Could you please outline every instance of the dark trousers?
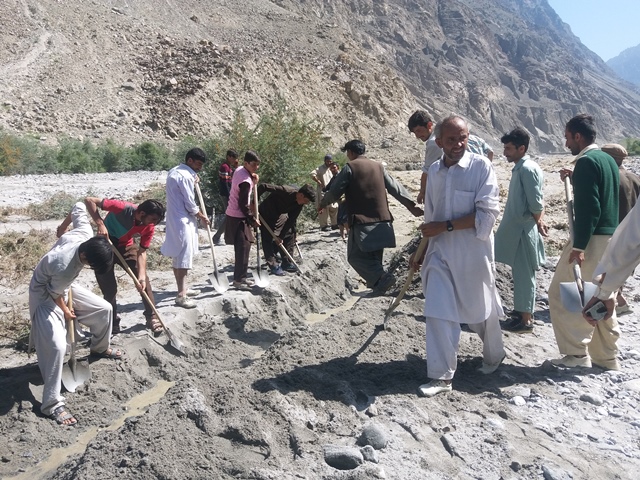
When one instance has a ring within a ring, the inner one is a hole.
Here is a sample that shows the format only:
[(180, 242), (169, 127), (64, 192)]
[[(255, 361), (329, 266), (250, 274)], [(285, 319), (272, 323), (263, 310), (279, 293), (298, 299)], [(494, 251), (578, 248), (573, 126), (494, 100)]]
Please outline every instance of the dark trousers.
[[(213, 242), (217, 242), (225, 232), (226, 219), (226, 215), (223, 215), (222, 219), (216, 232), (213, 237)], [(226, 211), (226, 209), (228, 205), (229, 197), (223, 196), (221, 196), (224, 211)]]
[[(114, 255), (114, 263), (110, 270), (101, 275), (96, 274), (96, 279), (103, 294), (103, 298), (112, 305), (113, 311), (113, 325), (118, 327), (119, 323), (117, 315), (117, 303), (116, 299), (117, 289), (117, 281), (115, 277), (115, 265), (117, 264), (124, 268), (119, 258)], [(148, 275), (145, 277), (145, 292), (151, 301), (155, 303), (153, 293)], [(148, 319), (153, 316), (152, 306), (142, 297), (144, 307), (144, 316)], [(127, 260), (127, 264), (137, 278), (138, 272), (136, 259), (131, 260)], [(119, 245), (119, 239), (110, 236), (111, 241), (115, 245)], [(117, 248), (124, 257), (126, 248), (119, 246)]]
[[(290, 263), (288, 259), (266, 228), (262, 224), (260, 228), (261, 234), (264, 257), (267, 262), (272, 265), (276, 262), (275, 255), (276, 251), (281, 253), (282, 263), (286, 265)], [(269, 225), (277, 236), (281, 237), (283, 241), (283, 245), (289, 254), (293, 257), (293, 253), (295, 246), (295, 236), (292, 229), (290, 229), (283, 234), (279, 232), (279, 228)]]
[(234, 282), (241, 282), (246, 280), (251, 246), (255, 239), (253, 232), (246, 219), (227, 216), (225, 232), (225, 242), (229, 244), (233, 243), (234, 247), (235, 260), (234, 271)]

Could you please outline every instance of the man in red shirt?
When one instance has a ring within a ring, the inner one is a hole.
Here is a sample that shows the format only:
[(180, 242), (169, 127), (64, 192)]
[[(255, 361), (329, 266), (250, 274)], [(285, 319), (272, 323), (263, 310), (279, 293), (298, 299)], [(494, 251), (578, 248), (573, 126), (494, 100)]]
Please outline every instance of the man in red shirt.
[[(238, 166), (239, 161), (237, 152), (231, 149), (226, 152), (226, 159), (220, 166), (218, 174), (219, 176), (219, 192), (223, 207), (223, 212), (226, 212), (228, 205), (232, 182), (233, 173)], [(213, 238), (214, 242), (219, 245), (224, 245), (224, 241), (221, 238), (225, 231), (226, 213), (223, 217)]]
[[(164, 219), (165, 211), (164, 205), (156, 200), (147, 200), (138, 205), (118, 200), (88, 197), (84, 200), (88, 211), (98, 227), (97, 234), (107, 236), (123, 255), (131, 269), (149, 298), (155, 304), (153, 293), (147, 273), (147, 265), (146, 252), (151, 243), (156, 225)], [(101, 275), (96, 274), (96, 278), (106, 300), (113, 306), (113, 321), (112, 334), (120, 333), (120, 320), (116, 312), (117, 304), (116, 300), (117, 286), (113, 265), (110, 270)], [(162, 331), (162, 326), (155, 316), (151, 307), (143, 297), (144, 311), (147, 326), (157, 337)], [(103, 221), (98, 209), (109, 212)], [(135, 234), (140, 236), (139, 246), (135, 246), (134, 239)], [(113, 262), (122, 265), (117, 256)]]

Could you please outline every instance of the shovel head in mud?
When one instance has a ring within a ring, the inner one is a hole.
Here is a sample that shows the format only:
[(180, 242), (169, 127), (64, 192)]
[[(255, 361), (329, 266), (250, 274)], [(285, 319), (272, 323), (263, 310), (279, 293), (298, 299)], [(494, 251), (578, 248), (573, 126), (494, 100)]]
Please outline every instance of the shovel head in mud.
[(75, 392), (77, 388), (91, 378), (91, 373), (88, 367), (81, 364), (73, 357), (71, 357), (68, 362), (63, 366), (62, 375), (62, 382), (66, 389), (71, 393)]
[(597, 289), (596, 285), (590, 282), (584, 282), (581, 276), (580, 267), (574, 262), (573, 267), (575, 281), (571, 282), (560, 282), (560, 296), (563, 307), (568, 311), (574, 313), (580, 312), (583, 310), (584, 306), (595, 294)]
[(214, 288), (218, 293), (222, 293), (226, 292), (229, 288), (229, 281), (227, 277), (224, 273), (220, 273), (216, 267), (215, 272), (208, 275), (209, 281)]

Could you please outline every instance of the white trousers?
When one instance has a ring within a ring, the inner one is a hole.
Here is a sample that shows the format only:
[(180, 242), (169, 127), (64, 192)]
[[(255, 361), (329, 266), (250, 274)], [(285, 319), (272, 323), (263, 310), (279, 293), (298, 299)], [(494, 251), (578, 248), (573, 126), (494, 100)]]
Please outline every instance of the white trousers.
[[(457, 365), (457, 355), (461, 330), (460, 323), (427, 316), (426, 321), (427, 376), (431, 379), (451, 380), (455, 373)], [(483, 361), (488, 364), (497, 364), (502, 360), (505, 354), (499, 320), (497, 315), (493, 315), (483, 322), (467, 325), (471, 330), (478, 334), (483, 343)]]
[[(61, 385), (62, 369), (67, 348), (67, 332), (63, 312), (51, 299), (38, 306), (32, 318), (31, 337), (36, 349), (38, 363), (44, 382), (43, 398), (40, 412), (49, 416), (56, 408), (64, 404), (64, 398), (61, 394)], [(72, 285), (73, 307), (78, 322), (88, 327), (91, 337), (91, 352), (102, 353), (110, 348), (110, 335), (112, 327), (112, 309), (111, 304), (84, 287)]]

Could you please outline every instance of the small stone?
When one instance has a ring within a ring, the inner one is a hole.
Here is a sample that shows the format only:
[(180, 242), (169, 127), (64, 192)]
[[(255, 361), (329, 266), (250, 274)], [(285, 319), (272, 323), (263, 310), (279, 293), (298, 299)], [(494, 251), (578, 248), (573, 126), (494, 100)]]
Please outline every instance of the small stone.
[(515, 461), (514, 461), (510, 464), (510, 468), (515, 472), (519, 472), (522, 467), (522, 466), (519, 462)]
[(378, 453), (372, 446), (368, 445), (364, 446), (360, 450), (365, 461), (368, 461), (374, 463), (379, 463), (379, 457)]
[(502, 429), (506, 428), (504, 427), (504, 423), (497, 419), (491, 418), (490, 418), (485, 421), (486, 425), (494, 429), (504, 430)]
[(522, 406), (526, 405), (526, 400), (521, 396), (515, 396), (509, 401), (513, 404), (517, 406)]
[(640, 392), (640, 379), (634, 379), (620, 384), (623, 389), (630, 391), (636, 392)]
[(571, 474), (557, 467), (551, 467), (543, 464), (542, 468), (543, 474), (543, 478), (546, 480), (570, 480), (573, 478)]
[(374, 449), (379, 450), (385, 447), (388, 442), (388, 438), (386, 434), (381, 427), (374, 423), (370, 423), (364, 427), (363, 431), (361, 435), (358, 440), (358, 444), (363, 446), (368, 445), (372, 446)]
[(327, 464), (339, 470), (351, 470), (356, 468), (364, 463), (364, 459), (360, 449), (352, 447), (347, 447), (335, 445), (326, 445), (324, 448), (324, 459)]
[(368, 416), (373, 417), (378, 416), (379, 414), (377, 406), (375, 404), (371, 404), (366, 410), (365, 412)]
[(10, 462), (11, 460), (7, 456), (3, 455), (0, 459), (1, 462), (6, 463)]
[(500, 392), (504, 395), (511, 398), (518, 396), (525, 398), (531, 397), (531, 389), (527, 387), (521, 386), (515, 386), (513, 387), (500, 388)]
[(579, 396), (580, 400), (586, 402), (590, 403), (594, 405), (599, 406), (603, 404), (604, 402), (603, 398), (598, 395), (594, 394), (586, 393)]

